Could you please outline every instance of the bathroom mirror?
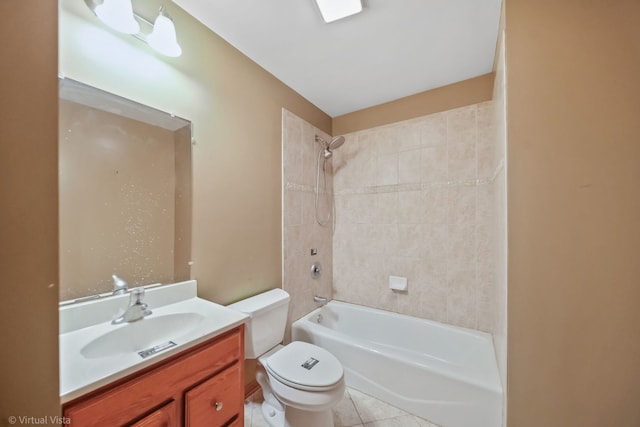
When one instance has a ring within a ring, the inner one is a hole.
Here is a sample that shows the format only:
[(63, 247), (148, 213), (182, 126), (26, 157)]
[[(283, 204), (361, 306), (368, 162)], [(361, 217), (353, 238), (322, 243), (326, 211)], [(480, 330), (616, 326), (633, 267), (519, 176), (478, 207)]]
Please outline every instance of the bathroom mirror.
[(59, 219), (60, 263), (60, 300), (64, 301), (113, 292), (113, 274), (123, 279), (131, 287), (162, 283), (172, 283), (190, 279), (191, 213), (191, 122), (67, 78), (61, 78), (59, 88)]

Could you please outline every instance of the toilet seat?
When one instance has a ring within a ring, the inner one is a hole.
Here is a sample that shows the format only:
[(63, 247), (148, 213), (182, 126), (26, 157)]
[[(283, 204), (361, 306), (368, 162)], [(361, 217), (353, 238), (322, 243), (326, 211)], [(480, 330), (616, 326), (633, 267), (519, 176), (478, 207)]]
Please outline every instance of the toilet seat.
[(346, 386), (343, 380), (339, 382), (331, 389), (320, 391), (303, 390), (289, 386), (281, 382), (274, 376), (270, 372), (265, 372), (269, 378), (269, 384), (270, 390), (277, 399), (281, 403), (288, 407), (311, 412), (315, 412), (331, 410), (344, 396)]
[(332, 390), (342, 382), (344, 374), (342, 366), (335, 356), (320, 347), (306, 342), (294, 341), (272, 354), (263, 361), (263, 365), (269, 375), (282, 384), (296, 389), (317, 392)]

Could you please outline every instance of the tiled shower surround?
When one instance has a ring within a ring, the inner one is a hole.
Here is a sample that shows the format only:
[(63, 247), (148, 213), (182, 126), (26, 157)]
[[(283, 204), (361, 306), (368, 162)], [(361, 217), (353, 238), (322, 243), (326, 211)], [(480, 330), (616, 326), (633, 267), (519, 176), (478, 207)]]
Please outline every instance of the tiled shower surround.
[[(349, 134), (342, 150), (334, 155), (334, 187), (336, 206), (336, 225), (333, 242), (334, 254), (334, 298), (365, 305), (481, 330), (491, 330), (492, 305), (490, 299), (490, 288), (492, 284), (491, 215), (494, 198), (493, 180), (502, 165), (497, 160), (492, 127), (493, 110), (491, 101), (403, 122)], [(389, 275), (408, 277), (408, 292), (394, 292), (388, 289)]]
[[(496, 179), (504, 179), (504, 152), (498, 148), (496, 133), (496, 108), (494, 100), (345, 135), (346, 143), (334, 152), (332, 161), (335, 204), (335, 229), (318, 227), (313, 216), (313, 187), (315, 176), (315, 157), (320, 146), (312, 141), (315, 128), (288, 112), (284, 112), (284, 285), (293, 295), (293, 320), (315, 307), (311, 298), (314, 292), (340, 300), (491, 332), (495, 330), (497, 297), (496, 286), (496, 216), (501, 204), (496, 202)], [(306, 251), (318, 246), (325, 271), (324, 280), (316, 284), (310, 280), (308, 272), (312, 259)], [(388, 289), (389, 275), (408, 277), (408, 289), (405, 293)]]
[[(315, 139), (316, 134), (328, 141), (330, 136), (289, 112), (283, 109), (283, 236), (283, 287), (291, 296), (288, 324), (315, 309), (319, 305), (312, 300), (314, 295), (332, 299), (332, 226), (322, 227), (315, 222), (314, 191), (317, 156), (321, 146)], [(311, 265), (318, 261), (322, 267), (322, 276), (318, 279), (311, 279)], [(327, 162), (327, 189), (332, 189), (331, 162)], [(320, 203), (321, 212), (326, 212), (326, 203)], [(311, 255), (311, 249), (317, 250), (317, 255)]]

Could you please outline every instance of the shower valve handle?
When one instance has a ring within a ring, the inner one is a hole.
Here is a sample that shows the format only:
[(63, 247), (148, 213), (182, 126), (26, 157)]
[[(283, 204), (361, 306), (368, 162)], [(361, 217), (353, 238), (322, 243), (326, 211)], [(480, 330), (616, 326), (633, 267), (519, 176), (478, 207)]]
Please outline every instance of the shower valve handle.
[(315, 280), (320, 278), (322, 273), (322, 268), (321, 263), (317, 262), (312, 264), (310, 273), (311, 277), (311, 278)]

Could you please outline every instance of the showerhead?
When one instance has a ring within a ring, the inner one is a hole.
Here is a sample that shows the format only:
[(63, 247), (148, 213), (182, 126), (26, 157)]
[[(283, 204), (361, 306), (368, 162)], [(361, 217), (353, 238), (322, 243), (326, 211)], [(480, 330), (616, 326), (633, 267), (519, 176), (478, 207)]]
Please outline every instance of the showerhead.
[(317, 135), (315, 137), (316, 142), (323, 144), (324, 148), (324, 159), (328, 159), (332, 157), (332, 150), (336, 149), (340, 147), (344, 144), (345, 140), (344, 136), (337, 136), (333, 138), (328, 142), (321, 137)]
[[(322, 144), (321, 148), (318, 152), (316, 165), (315, 194), (315, 214), (317, 223), (321, 226), (327, 225), (331, 219), (334, 208), (333, 202), (333, 198), (330, 191), (327, 191), (327, 169), (331, 170), (331, 162), (327, 161), (332, 158), (333, 154), (332, 150), (339, 148), (344, 144), (345, 140), (344, 136), (338, 136), (334, 137), (328, 142), (320, 136), (315, 135), (315, 142)], [(321, 219), (318, 206), (319, 205), (320, 189), (320, 173), (322, 169), (324, 188), (323, 192), (325, 196), (327, 204), (329, 208), (325, 218)]]
[(328, 147), (331, 150), (336, 149), (340, 147), (344, 144), (345, 140), (344, 136), (336, 136), (329, 142)]

